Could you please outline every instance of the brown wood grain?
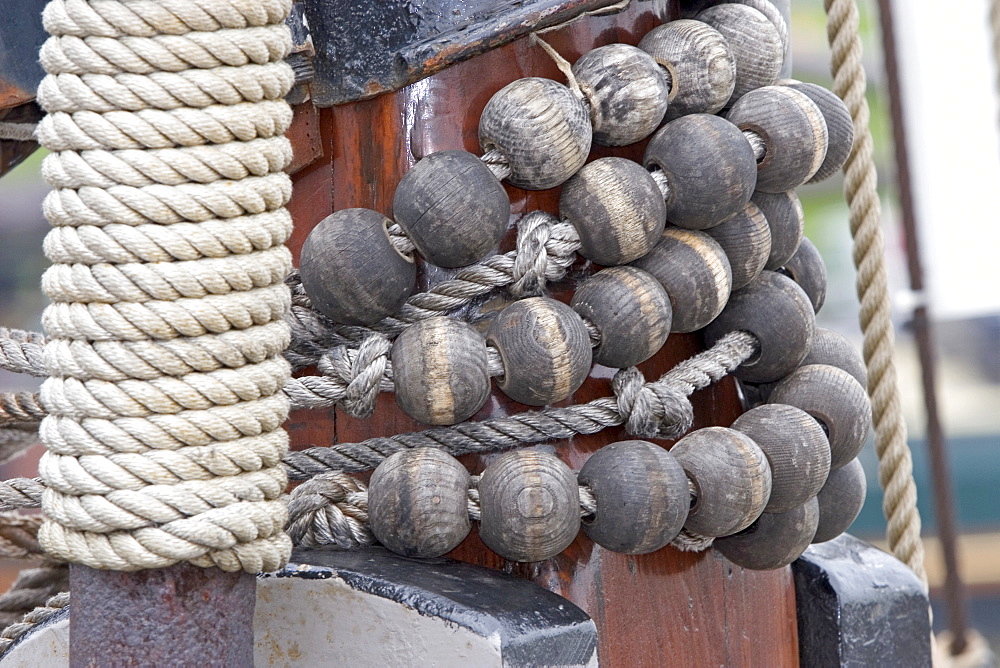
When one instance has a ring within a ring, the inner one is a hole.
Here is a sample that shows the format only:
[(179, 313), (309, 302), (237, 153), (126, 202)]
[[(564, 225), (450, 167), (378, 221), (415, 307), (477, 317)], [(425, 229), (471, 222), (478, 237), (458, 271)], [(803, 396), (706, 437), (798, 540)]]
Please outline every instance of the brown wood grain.
[[(668, 547), (650, 555), (630, 556), (608, 552), (581, 535), (558, 557), (536, 564), (512, 564), (489, 551), (474, 532), (448, 556), (526, 577), (568, 598), (589, 613), (598, 625), (602, 666), (793, 666), (798, 662), (794, 591), (790, 571), (754, 572), (735, 567), (713, 550), (700, 554), (682, 553)], [(309, 229), (336, 208), (369, 207), (390, 216), (394, 186), (412, 163), (432, 151), (461, 148), (478, 153), (477, 120), (489, 97), (502, 86), (521, 76), (542, 76), (564, 80), (544, 51), (523, 39), (443, 71), (398, 92), (320, 112), (324, 156), (297, 173), (291, 209), (297, 226), (291, 244), (296, 253)], [(294, 448), (357, 440), (426, 428), (399, 411), (391, 394), (381, 395), (373, 418), (358, 421), (338, 411), (294, 413), (288, 425)], [(588, 18), (544, 36), (571, 63), (589, 48), (615, 42), (636, 44), (645, 32), (677, 12), (674, 6), (661, 0), (634, 4), (616, 16)], [(727, 379), (694, 395), (695, 428), (713, 425), (728, 426), (741, 412), (733, 380)], [(536, 446), (559, 457), (578, 470), (593, 450), (629, 436), (619, 427), (595, 435)], [(653, 379), (702, 348), (697, 335), (671, 335), (662, 351), (639, 367)], [(513, 220), (531, 210), (558, 211), (559, 189), (531, 192), (509, 187)], [(596, 366), (583, 386), (563, 405), (576, 404), (609, 395), (613, 369)], [(514, 403), (495, 389), (484, 408), (473, 421), (530, 409)], [(568, 280), (551, 287), (552, 297), (568, 302), (577, 278), (594, 269), (581, 262), (575, 266)], [(640, 160), (644, 144), (614, 149), (595, 147), (590, 159), (611, 155)], [(424, 267), (419, 278), (422, 288), (449, 276), (446, 270)], [(481, 473), (493, 455), (461, 458), (472, 473)], [(514, 247), (512, 231), (500, 246), (503, 252)]]

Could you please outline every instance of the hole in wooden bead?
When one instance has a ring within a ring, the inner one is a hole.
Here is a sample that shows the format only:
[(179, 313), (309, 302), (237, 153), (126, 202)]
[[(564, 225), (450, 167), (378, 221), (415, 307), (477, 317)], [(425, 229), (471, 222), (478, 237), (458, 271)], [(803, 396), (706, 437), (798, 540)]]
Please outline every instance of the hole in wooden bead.
[(390, 232), (390, 228), (394, 222), (387, 218), (382, 221), (382, 228), (387, 241), (398, 256), (410, 263), (415, 263), (415, 256), (411, 253), (405, 253), (400, 250), (396, 243), (393, 242)]

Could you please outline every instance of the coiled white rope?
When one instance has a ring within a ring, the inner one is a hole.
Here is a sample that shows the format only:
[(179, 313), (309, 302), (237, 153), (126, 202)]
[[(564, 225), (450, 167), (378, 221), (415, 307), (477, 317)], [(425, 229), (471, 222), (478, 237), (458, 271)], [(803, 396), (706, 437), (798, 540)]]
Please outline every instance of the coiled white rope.
[(292, 263), (284, 244), (292, 228), (286, 208), (292, 185), (283, 170), (292, 154), (284, 133), (292, 119), (284, 98), (295, 78), (283, 60), (292, 43), (284, 22), (292, 0), (50, 0), (42, 18), (50, 36), (40, 54), (47, 73), (37, 97), (48, 114), (38, 126), (37, 139), (50, 151), (42, 170), (52, 189), (43, 208), (52, 226), (44, 247), (52, 266), (43, 277), (43, 290), (52, 302), (42, 318), (48, 334), (44, 355), (48, 377), (39, 395), (48, 413), (39, 433), (48, 450), (39, 466), (46, 487), (42, 501), (47, 520), (39, 531), (39, 541), (53, 556), (97, 568), (124, 570), (165, 567), (181, 561), (228, 570), (268, 571), (280, 568), (290, 555), (284, 500), (287, 400), (281, 390), (290, 373), (282, 354), (288, 343), (289, 288), (282, 282)]

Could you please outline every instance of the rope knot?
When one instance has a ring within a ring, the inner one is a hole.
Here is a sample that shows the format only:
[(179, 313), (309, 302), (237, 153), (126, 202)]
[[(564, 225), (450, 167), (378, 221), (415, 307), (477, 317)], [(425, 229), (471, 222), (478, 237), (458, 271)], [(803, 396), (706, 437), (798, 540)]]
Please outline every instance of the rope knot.
[(646, 383), (642, 374), (634, 366), (617, 372), (612, 382), (612, 388), (616, 396), (618, 409), (624, 420), (628, 434), (642, 438), (662, 438), (677, 439), (691, 428), (694, 417), (693, 408), (686, 393), (670, 384), (660, 382)]
[(372, 415), (389, 363), (391, 344), (387, 338), (377, 333), (364, 338), (357, 349), (351, 349), (345, 346), (338, 346), (326, 352), (317, 365), (320, 372), (341, 382), (346, 386), (340, 405), (350, 416), (358, 418), (366, 418)]
[(323, 545), (332, 545), (345, 549), (353, 549), (373, 544), (374, 538), (367, 526), (367, 489), (364, 484), (342, 472), (318, 475), (295, 489), (289, 496), (289, 519), (286, 530), (296, 545), (313, 547)]
[(516, 255), (512, 272), (511, 293), (516, 297), (534, 296), (542, 294), (547, 281), (554, 281), (562, 278), (575, 259), (576, 250), (580, 247), (579, 238), (572, 226), (543, 211), (534, 211), (524, 216), (518, 223), (518, 231), (516, 245)]

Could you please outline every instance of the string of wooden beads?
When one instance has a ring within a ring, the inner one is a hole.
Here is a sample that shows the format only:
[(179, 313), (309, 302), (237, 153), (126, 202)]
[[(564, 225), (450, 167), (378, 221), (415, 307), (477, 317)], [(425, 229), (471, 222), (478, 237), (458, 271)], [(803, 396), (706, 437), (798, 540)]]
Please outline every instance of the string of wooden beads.
[[(302, 282), (316, 306), (335, 322), (369, 325), (396, 311), (412, 292), (416, 272), (406, 246), (389, 238), (394, 222), (425, 260), (449, 268), (479, 261), (495, 247), (509, 225), (509, 200), (500, 181), (531, 190), (563, 185), (559, 216), (578, 232), (581, 256), (606, 267), (580, 286), (569, 306), (541, 296), (514, 302), (494, 316), (485, 335), (465, 323), (441, 317), (419, 322), (399, 335), (391, 352), (397, 401), (406, 412), (429, 424), (453, 424), (474, 415), (488, 396), (491, 375), (513, 400), (539, 406), (565, 399), (587, 378), (592, 362), (622, 367), (638, 364), (658, 351), (670, 332), (704, 331), (708, 343), (733, 330), (751, 331), (760, 350), (736, 374), (765, 403), (749, 411), (729, 429), (714, 427), (689, 433), (669, 450), (639, 440), (612, 444), (592, 455), (578, 475), (552, 455), (533, 450), (510, 451), (493, 462), (478, 481), (481, 538), (501, 556), (522, 562), (551, 558), (572, 543), (581, 525), (580, 484), (596, 499), (596, 511), (584, 516), (583, 530), (605, 548), (638, 554), (661, 548), (682, 531), (714, 539), (727, 558), (749, 568), (777, 568), (797, 557), (809, 542), (844, 531), (859, 510), (857, 453), (867, 434), (871, 410), (857, 375), (860, 361), (833, 336), (817, 336), (814, 316), (825, 296), (825, 270), (816, 249), (802, 236), (802, 210), (792, 189), (838, 171), (850, 150), (852, 124), (839, 98), (815, 86), (777, 79), (788, 37), (783, 23), (747, 4), (713, 4), (690, 19), (659, 26), (634, 47), (613, 44), (584, 54), (570, 70), (570, 87), (536, 76), (514, 81), (491, 97), (480, 120), (482, 159), (460, 150), (434, 153), (417, 162), (397, 188), (392, 219), (364, 209), (337, 212), (315, 229), (303, 251)], [(372, 530), (390, 548), (412, 556), (435, 556), (453, 549), (469, 532), (469, 472), (443, 452), (414, 450), (390, 456), (374, 473), (369, 501)], [(615, 157), (586, 162), (592, 142), (616, 147), (653, 134), (641, 165)]]

